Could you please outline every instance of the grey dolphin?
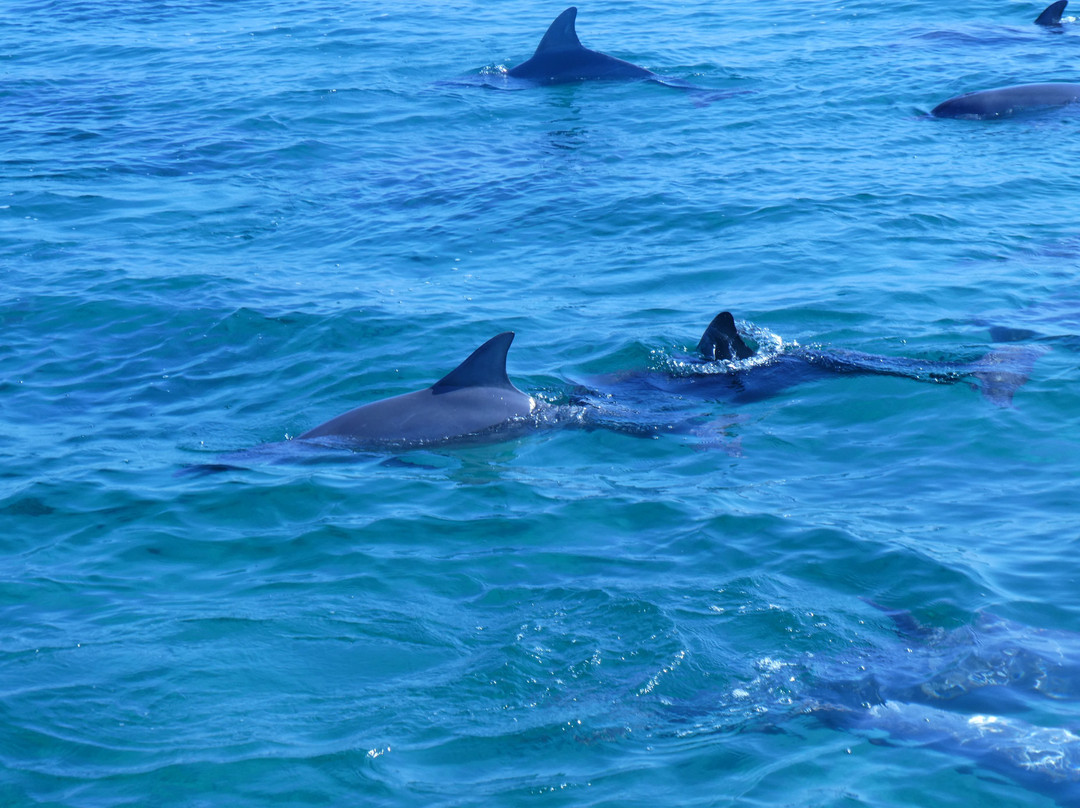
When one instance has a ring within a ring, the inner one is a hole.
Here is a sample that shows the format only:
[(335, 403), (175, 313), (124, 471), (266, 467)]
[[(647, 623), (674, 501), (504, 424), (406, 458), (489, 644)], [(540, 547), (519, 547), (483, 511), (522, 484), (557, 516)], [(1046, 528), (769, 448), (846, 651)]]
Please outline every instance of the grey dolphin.
[(1023, 112), (1046, 108), (1065, 106), (1080, 101), (1080, 83), (1044, 83), (1019, 85), (964, 94), (947, 100), (936, 106), (929, 114), (939, 118), (956, 118), (987, 119), (1007, 117)]
[(663, 80), (655, 73), (626, 61), (595, 51), (584, 48), (579, 41), (575, 28), (577, 7), (570, 7), (560, 14), (549, 27), (531, 58), (507, 71), (510, 77), (530, 80), (542, 84), (554, 84), (590, 80)]
[(1057, 0), (1045, 9), (1034, 22), (1039, 25), (1050, 27), (1061, 25), (1061, 17), (1068, 3), (1068, 0)]
[(456, 368), (433, 385), (422, 390), (366, 404), (336, 417), (300, 435), (301, 440), (338, 437), (364, 445), (387, 446), (417, 446), (490, 433), (508, 422), (527, 418), (536, 408), (535, 399), (515, 387), (506, 374), (506, 357), (514, 336), (513, 332), (505, 332), (490, 339), (478, 348)]

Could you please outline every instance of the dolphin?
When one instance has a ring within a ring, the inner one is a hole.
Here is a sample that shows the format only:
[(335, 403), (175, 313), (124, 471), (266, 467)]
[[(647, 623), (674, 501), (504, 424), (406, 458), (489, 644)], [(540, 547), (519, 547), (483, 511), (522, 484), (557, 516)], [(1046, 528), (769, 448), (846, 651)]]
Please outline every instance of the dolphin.
[(1058, 0), (1049, 5), (1035, 20), (1035, 24), (1048, 27), (1060, 26), (1062, 14), (1068, 4), (1068, 0)]
[(931, 112), (931, 116), (939, 118), (991, 119), (1013, 116), (1018, 113), (1047, 108), (1066, 106), (1080, 101), (1080, 83), (1043, 83), (1018, 85), (996, 89), (968, 93), (948, 99), (935, 107)]
[(366, 404), (340, 415), (300, 435), (299, 440), (338, 438), (363, 446), (402, 447), (418, 446), (486, 435), (513, 421), (524, 422), (537, 408), (536, 400), (513, 385), (506, 373), (507, 354), (514, 337), (514, 332), (504, 332), (488, 340), (452, 371), (434, 384), (421, 390)]
[(1033, 791), (1043, 793), (1068, 806), (1080, 805), (1080, 736), (1060, 705), (1080, 696), (1080, 634), (1065, 630), (1032, 627), (983, 612), (968, 626), (951, 630), (921, 624), (907, 611), (889, 609), (862, 598), (892, 618), (900, 642), (863, 656), (823, 662), (813, 677), (821, 683), (798, 702), (797, 710), (815, 717), (829, 726), (869, 737), (873, 744), (918, 745), (974, 760), (981, 768), (1004, 776)]
[(921, 625), (908, 611), (887, 609), (864, 598), (865, 602), (881, 610), (892, 619), (898, 637), (903, 642), (904, 653), (889, 663), (887, 682), (881, 685), (882, 692), (891, 700), (923, 702), (931, 705), (946, 701), (972, 712), (992, 709), (994, 700), (1001, 700), (1001, 689), (1006, 688), (1024, 696), (1055, 700), (1080, 700), (1080, 634), (1068, 630), (1035, 628), (989, 613), (979, 613), (971, 624), (950, 631)]
[(590, 80), (652, 80), (664, 83), (663, 79), (653, 72), (623, 60), (602, 53), (584, 48), (579, 41), (575, 28), (577, 7), (570, 7), (564, 11), (552, 22), (531, 58), (507, 71), (508, 76), (547, 85)]
[(979, 388), (987, 399), (1000, 406), (1010, 406), (1014, 392), (1025, 382), (1036, 359), (1046, 351), (1045, 347), (1012, 345), (989, 353), (974, 362), (959, 363), (874, 355), (844, 350), (823, 350), (784, 343), (769, 332), (752, 326), (766, 344), (755, 349), (746, 343), (731, 312), (721, 311), (709, 324), (697, 345), (697, 354), (674, 363), (670, 372), (636, 371), (614, 377), (612, 393), (616, 399), (632, 400), (657, 391), (678, 395), (728, 400), (734, 403), (748, 403), (771, 397), (797, 384), (831, 375), (889, 375), (930, 383), (949, 384), (966, 381)]
[(925, 705), (887, 700), (861, 709), (831, 705), (815, 705), (805, 710), (827, 725), (865, 736), (878, 745), (913, 745), (929, 747), (953, 756), (962, 756), (972, 760), (986, 770), (1005, 776), (1027, 789), (1050, 796), (1063, 806), (1076, 806), (1080, 800), (1080, 737), (1068, 728), (1037, 725), (1019, 718), (983, 713), (969, 714), (940, 709)]

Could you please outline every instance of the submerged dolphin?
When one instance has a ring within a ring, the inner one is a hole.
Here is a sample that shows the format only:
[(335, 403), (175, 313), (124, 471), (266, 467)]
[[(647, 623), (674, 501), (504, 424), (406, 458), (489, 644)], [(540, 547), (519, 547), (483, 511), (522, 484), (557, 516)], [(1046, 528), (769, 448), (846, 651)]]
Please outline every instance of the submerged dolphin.
[(487, 434), (512, 421), (525, 419), (536, 410), (536, 400), (515, 387), (506, 374), (506, 357), (515, 334), (506, 332), (489, 339), (456, 368), (433, 385), (422, 390), (366, 404), (336, 417), (300, 435), (301, 441), (335, 436), (366, 446), (416, 446)]
[(965, 714), (916, 703), (886, 701), (861, 709), (830, 705), (814, 707), (807, 710), (828, 725), (870, 737), (872, 743), (880, 745), (915, 745), (929, 747), (953, 756), (964, 756), (987, 770), (1009, 778), (1027, 789), (1050, 796), (1063, 806), (1076, 806), (1080, 800), (1080, 736), (1067, 728), (1042, 726), (1014, 717), (983, 713)]
[(1069, 105), (1080, 101), (1080, 83), (1044, 83), (1019, 85), (996, 89), (968, 93), (947, 100), (936, 106), (930, 113), (933, 117), (948, 118), (988, 119), (1006, 117), (1028, 111)]
[(1017, 388), (1023, 384), (1036, 359), (1046, 349), (1018, 346), (992, 352), (973, 362), (957, 363), (872, 355), (858, 352), (804, 348), (796, 344), (788, 345), (766, 332), (772, 343), (754, 349), (743, 339), (730, 312), (724, 311), (715, 317), (703, 334), (697, 346), (697, 355), (675, 365), (670, 371), (636, 371), (614, 377), (608, 386), (616, 400), (622, 397), (627, 400), (657, 391), (683, 396), (691, 395), (747, 403), (773, 396), (796, 384), (835, 374), (891, 375), (924, 382), (949, 384), (966, 381), (979, 387), (987, 398), (1001, 406), (1009, 405)]
[(611, 56), (584, 48), (579, 41), (575, 28), (577, 7), (569, 7), (554, 20), (541, 40), (533, 56), (528, 60), (508, 70), (507, 75), (514, 78), (531, 80), (541, 84), (554, 84), (590, 80), (654, 80), (663, 81), (660, 76), (646, 69)]
[(901, 642), (856, 660), (837, 660), (840, 664), (825, 664), (818, 674), (824, 683), (801, 702), (800, 709), (830, 726), (870, 737), (872, 742), (925, 746), (976, 761), (980, 766), (1072, 807), (1080, 803), (1080, 737), (1067, 719), (1058, 718), (1052, 726), (1045, 725), (1047, 707), (1052, 715), (1076, 714), (1061, 706), (1080, 697), (1080, 633), (1036, 628), (987, 614), (979, 614), (971, 625), (949, 631), (919, 624), (908, 612), (889, 610), (872, 603), (892, 618)]
[(907, 611), (891, 610), (867, 601), (890, 617), (906, 651), (899, 661), (890, 661), (887, 683), (882, 683), (882, 693), (890, 700), (918, 701), (930, 704), (949, 702), (971, 711), (986, 711), (1000, 695), (985, 692), (1006, 687), (1025, 696), (1056, 700), (1080, 700), (1080, 634), (1068, 630), (1035, 628), (989, 613), (979, 613), (971, 624), (949, 631), (922, 625)]
[(1068, 4), (1068, 0), (1057, 0), (1045, 9), (1034, 22), (1039, 25), (1050, 27), (1061, 25), (1061, 17)]

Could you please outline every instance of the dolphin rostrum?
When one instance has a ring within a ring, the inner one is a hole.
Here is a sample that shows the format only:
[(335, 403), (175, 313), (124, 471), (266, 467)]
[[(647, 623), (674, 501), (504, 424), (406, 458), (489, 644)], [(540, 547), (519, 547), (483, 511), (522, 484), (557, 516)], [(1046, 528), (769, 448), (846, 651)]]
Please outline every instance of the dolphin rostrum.
[(577, 7), (569, 7), (552, 22), (531, 58), (506, 72), (510, 77), (530, 80), (542, 84), (555, 84), (589, 80), (663, 80), (656, 74), (646, 69), (611, 56), (584, 48), (579, 41), (575, 28)]
[(300, 435), (301, 440), (338, 437), (364, 445), (387, 446), (415, 446), (486, 434), (511, 421), (525, 419), (536, 410), (536, 401), (513, 385), (506, 373), (506, 357), (515, 333), (505, 332), (488, 340), (452, 371), (433, 385), (421, 390), (366, 404), (336, 417)]
[(944, 101), (933, 109), (930, 114), (939, 118), (989, 119), (1007, 117), (1020, 113), (1039, 109), (1064, 106), (1080, 101), (1080, 83), (1043, 83), (1019, 85), (964, 94)]

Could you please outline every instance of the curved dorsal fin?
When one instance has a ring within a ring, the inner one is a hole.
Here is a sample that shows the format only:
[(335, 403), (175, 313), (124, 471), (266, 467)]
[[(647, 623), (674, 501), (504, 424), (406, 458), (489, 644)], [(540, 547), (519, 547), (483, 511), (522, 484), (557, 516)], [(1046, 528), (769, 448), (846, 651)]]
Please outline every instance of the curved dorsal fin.
[(456, 368), (432, 386), (435, 391), (441, 388), (488, 387), (508, 387), (515, 390), (506, 373), (506, 361), (509, 348), (514, 338), (514, 332), (504, 332), (490, 339), (478, 348)]
[(1055, 26), (1061, 24), (1061, 17), (1068, 3), (1068, 0), (1058, 0), (1046, 8), (1035, 21), (1036, 25)]
[(577, 11), (577, 7), (570, 7), (560, 14), (552, 23), (541, 40), (535, 52), (534, 57), (546, 52), (553, 52), (570, 50), (583, 48), (575, 31), (575, 23)]
[(709, 361), (745, 359), (754, 355), (754, 351), (747, 346), (738, 333), (731, 313), (724, 311), (716, 316), (705, 331), (698, 345), (698, 351)]

